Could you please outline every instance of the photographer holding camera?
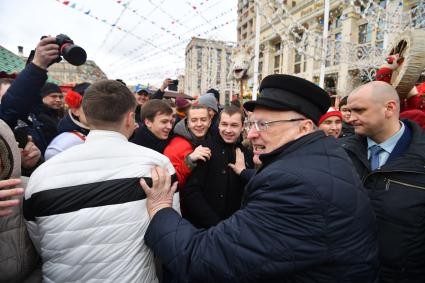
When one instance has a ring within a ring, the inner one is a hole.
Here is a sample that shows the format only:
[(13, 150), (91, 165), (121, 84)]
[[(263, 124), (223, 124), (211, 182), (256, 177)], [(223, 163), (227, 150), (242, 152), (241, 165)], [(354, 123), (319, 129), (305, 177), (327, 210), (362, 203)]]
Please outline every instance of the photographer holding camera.
[[(49, 37), (43, 36), (35, 50), (32, 51), (27, 61), (27, 65), (24, 69), (18, 76), (6, 93), (3, 98), (0, 111), (0, 118), (4, 120), (13, 130), (16, 126), (19, 119), (25, 124), (28, 134), (32, 136), (34, 142), (43, 154), (47, 146), (57, 133), (57, 125), (60, 117), (56, 114), (58, 102), (54, 101), (49, 104), (49, 96), (54, 95), (58, 97), (62, 96), (59, 87), (51, 84), (45, 84), (47, 79), (47, 68), (52, 64), (60, 61), (62, 56), (70, 63), (74, 65), (79, 65), (84, 64), (87, 56), (85, 51), (80, 46), (74, 45), (72, 40), (66, 35), (60, 34), (55, 37)], [(43, 97), (43, 102), (40, 96), (41, 93)]]
[(28, 117), (33, 106), (41, 102), (40, 91), (47, 79), (47, 68), (52, 61), (57, 59), (59, 55), (59, 45), (56, 44), (56, 39), (53, 37), (46, 37), (39, 42), (35, 51), (34, 58), (20, 73), (3, 96), (0, 111), (0, 118), (3, 120), (13, 129), (15, 128), (18, 119), (24, 120)]

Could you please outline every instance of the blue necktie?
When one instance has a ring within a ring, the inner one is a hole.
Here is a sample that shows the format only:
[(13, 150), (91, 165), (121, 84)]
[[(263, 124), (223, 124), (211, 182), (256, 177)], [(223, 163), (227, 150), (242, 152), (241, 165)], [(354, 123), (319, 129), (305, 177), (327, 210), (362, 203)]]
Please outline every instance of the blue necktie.
[(376, 144), (369, 148), (370, 152), (370, 159), (371, 169), (372, 171), (378, 168), (379, 166), (379, 154), (384, 150), (378, 145)]

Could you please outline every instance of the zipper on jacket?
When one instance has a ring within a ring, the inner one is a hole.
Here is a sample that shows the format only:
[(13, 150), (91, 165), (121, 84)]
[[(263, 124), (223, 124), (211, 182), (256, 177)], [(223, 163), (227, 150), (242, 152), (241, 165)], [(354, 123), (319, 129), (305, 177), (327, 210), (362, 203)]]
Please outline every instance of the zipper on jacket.
[(413, 171), (401, 170), (385, 171), (377, 170), (379, 171), (375, 171), (371, 172), (363, 177), (361, 180), (363, 184), (364, 184), (367, 178), (375, 174), (384, 173), (412, 173), (424, 175), (424, 172)]
[(425, 187), (423, 187), (402, 182), (390, 179), (387, 179), (386, 182), (385, 190), (388, 191), (389, 189), (389, 185), (390, 187), (391, 182), (396, 184), (403, 185), (409, 187), (418, 189), (425, 190)]

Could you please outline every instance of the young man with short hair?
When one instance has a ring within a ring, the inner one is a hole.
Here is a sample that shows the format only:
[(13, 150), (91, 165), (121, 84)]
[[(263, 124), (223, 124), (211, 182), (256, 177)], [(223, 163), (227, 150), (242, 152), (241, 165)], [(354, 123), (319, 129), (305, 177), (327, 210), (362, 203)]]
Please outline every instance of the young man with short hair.
[(211, 158), (206, 162), (200, 162), (189, 177), (184, 187), (181, 191), (181, 204), (184, 218), (188, 219), (195, 227), (202, 228), (208, 228), (227, 218), (240, 208), (245, 183), (241, 179), (229, 166), (236, 162), (236, 156), (239, 150), (244, 154), (245, 168), (254, 168), (252, 152), (245, 148), (240, 142), (241, 134), (243, 130), (243, 126), (244, 116), (242, 111), (234, 106), (225, 107), (219, 115), (219, 135), (212, 135), (209, 144), (211, 151)]
[(140, 177), (151, 182), (151, 167), (159, 166), (167, 168), (169, 173), (174, 175), (174, 169), (166, 157), (152, 150), (132, 144), (127, 140), (133, 133), (135, 124), (134, 115), (136, 104), (134, 97), (127, 87), (114, 80), (103, 80), (92, 84), (87, 90), (83, 98), (83, 109), (91, 130), (84, 144), (76, 145), (44, 163), (32, 174), (25, 194), (24, 213), (30, 235), (42, 258), (43, 281), (58, 282), (108, 280), (116, 282), (157, 282), (155, 271), (153, 254), (143, 242), (143, 237), (150, 219), (146, 212), (146, 196), (142, 191), (139, 184)]
[(141, 116), (142, 125), (135, 132), (130, 141), (136, 144), (150, 148), (160, 153), (163, 153), (165, 148), (169, 143), (172, 137), (173, 119), (173, 109), (165, 102), (161, 100), (150, 100), (142, 107)]
[(184, 186), (185, 181), (192, 171), (197, 165), (198, 160), (207, 161), (211, 156), (211, 152), (209, 148), (204, 146), (206, 142), (206, 137), (211, 123), (211, 119), (205, 106), (199, 105), (190, 107), (187, 113), (187, 117), (179, 122), (174, 129), (175, 136), (164, 150), (164, 154), (168, 157), (175, 168), (179, 183), (179, 187)]

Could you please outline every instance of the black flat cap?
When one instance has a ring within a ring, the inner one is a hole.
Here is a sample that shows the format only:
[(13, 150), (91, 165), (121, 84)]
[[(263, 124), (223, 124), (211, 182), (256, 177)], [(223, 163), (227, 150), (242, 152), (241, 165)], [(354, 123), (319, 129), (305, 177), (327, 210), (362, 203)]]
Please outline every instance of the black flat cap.
[(291, 110), (302, 114), (313, 121), (317, 125), (318, 122), (321, 116), (327, 112), (331, 104), (331, 99), (327, 92), (315, 84), (307, 80), (295, 76), (278, 74), (274, 74), (266, 77), (262, 80), (259, 91), (260, 91), (260, 95), (257, 100), (244, 103), (244, 108), (249, 111), (253, 111), (257, 105), (275, 110), (290, 111)]

